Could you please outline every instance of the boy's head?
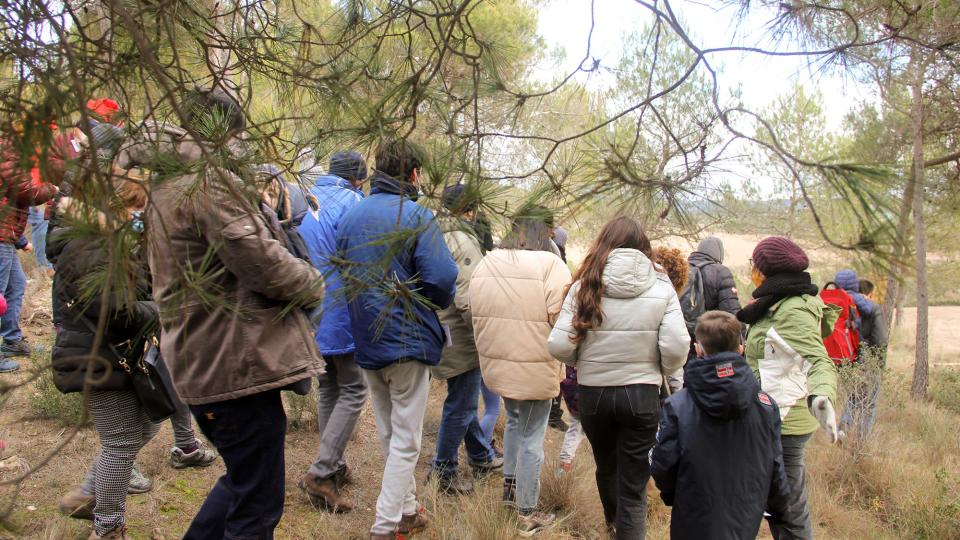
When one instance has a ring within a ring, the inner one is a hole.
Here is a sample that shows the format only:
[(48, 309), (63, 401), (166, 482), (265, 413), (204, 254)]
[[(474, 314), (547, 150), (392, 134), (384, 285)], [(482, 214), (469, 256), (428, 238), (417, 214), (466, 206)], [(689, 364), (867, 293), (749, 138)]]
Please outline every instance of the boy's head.
[(402, 182), (417, 184), (419, 179), (421, 168), (421, 152), (417, 146), (403, 139), (392, 139), (380, 143), (376, 151), (376, 169)]
[(708, 311), (698, 318), (694, 333), (695, 334), (697, 354), (701, 357), (723, 352), (736, 352), (742, 354), (743, 350), (741, 342), (741, 324), (736, 317), (729, 313), (721, 311)]
[(859, 281), (861, 294), (868, 297), (872, 295), (874, 291), (875, 287), (874, 283), (872, 281), (865, 279), (860, 279)]

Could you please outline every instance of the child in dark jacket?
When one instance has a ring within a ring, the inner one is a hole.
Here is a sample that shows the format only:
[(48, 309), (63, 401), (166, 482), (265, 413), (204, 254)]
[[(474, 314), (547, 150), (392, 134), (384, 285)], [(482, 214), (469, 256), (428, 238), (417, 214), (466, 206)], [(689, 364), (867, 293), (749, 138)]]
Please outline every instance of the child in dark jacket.
[(750, 368), (742, 356), (741, 325), (734, 316), (726, 312), (710, 311), (700, 317), (695, 330), (698, 358), (685, 367), (685, 387), (667, 400), (662, 408), (660, 428), (651, 458), (651, 472), (665, 504), (673, 507), (671, 517), (671, 539), (715, 539), (756, 538), (765, 510), (774, 522), (785, 512), (789, 488), (784, 471), (780, 434), (781, 421), (778, 407), (772, 398), (761, 390)]

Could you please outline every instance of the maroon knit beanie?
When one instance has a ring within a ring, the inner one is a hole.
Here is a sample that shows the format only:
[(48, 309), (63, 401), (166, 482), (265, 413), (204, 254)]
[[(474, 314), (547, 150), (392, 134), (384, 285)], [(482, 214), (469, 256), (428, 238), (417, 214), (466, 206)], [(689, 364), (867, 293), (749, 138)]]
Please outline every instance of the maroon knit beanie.
[(753, 264), (765, 277), (781, 273), (792, 273), (801, 272), (807, 269), (809, 265), (809, 260), (802, 248), (788, 238), (782, 237), (767, 237), (757, 244), (753, 252), (752, 258)]

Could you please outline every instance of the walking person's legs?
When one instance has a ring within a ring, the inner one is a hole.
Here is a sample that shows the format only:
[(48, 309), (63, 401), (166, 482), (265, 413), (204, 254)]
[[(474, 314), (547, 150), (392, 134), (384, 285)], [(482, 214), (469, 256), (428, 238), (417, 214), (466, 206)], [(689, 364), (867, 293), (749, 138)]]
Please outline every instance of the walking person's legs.
[[(472, 486), (467, 482), (452, 482), (458, 471), (458, 453), (461, 443), (466, 443), (470, 463), (482, 466), (492, 461), (494, 457), (494, 453), (489, 443), (484, 440), (477, 418), (478, 399), (480, 392), (481, 377), (479, 367), (446, 380), (448, 391), (444, 404), (436, 444), (436, 454), (431, 466), (431, 473), (439, 476), (441, 488), (447, 491), (466, 492), (472, 491)], [(474, 432), (468, 437), (472, 427)]]
[(110, 532), (124, 527), (125, 502), (135, 458), (140, 450), (156, 433), (158, 426), (149, 420), (143, 412), (135, 393), (131, 391), (90, 391), (88, 399), (89, 409), (103, 447), (96, 462), (95, 481), (96, 505), (94, 509), (94, 531), (96, 535), (103, 536)]
[(585, 436), (579, 416), (573, 416), (565, 435), (562, 443), (559, 457), (561, 464), (561, 469), (566, 472), (572, 471), (572, 464), (576, 453)]
[(31, 242), (33, 246), (34, 255), (37, 266), (44, 271), (54, 268), (48, 260), (46, 256), (46, 238), (49, 222), (44, 219), (45, 209), (42, 207), (31, 206), (29, 210), (28, 218), (28, 222), (31, 232)]
[(174, 414), (170, 419), (174, 437), (174, 447), (171, 451), (169, 462), (172, 467), (176, 469), (191, 467), (207, 467), (216, 460), (217, 454), (205, 446), (202, 442), (197, 439), (192, 423), (192, 415), (188, 406), (174, 396), (177, 408)]
[(352, 435), (366, 399), (367, 389), (363, 373), (355, 363), (353, 354), (326, 357), (326, 373), (318, 378), (318, 420), (320, 435), (318, 456), (302, 481), (301, 487), (309, 494), (313, 505), (335, 511), (346, 512), (352, 510), (352, 503), (340, 496), (337, 480), (338, 473), (346, 476), (346, 462), (344, 458), (346, 447)]
[(642, 540), (645, 536), (645, 523), (647, 511), (647, 486), (650, 476), (649, 452), (656, 440), (660, 408), (659, 397), (659, 387), (655, 385), (636, 384), (616, 389), (617, 424), (617, 468), (618, 472), (616, 527), (618, 540)]
[(783, 451), (784, 466), (788, 482), (791, 488), (787, 512), (780, 521), (770, 523), (771, 534), (775, 540), (812, 540), (813, 532), (807, 497), (805, 479), (805, 465), (804, 461), (805, 445), (812, 435), (807, 435), (782, 435), (781, 439)]
[[(12, 244), (0, 243), (0, 288), (7, 302), (8, 309), (0, 319), (0, 335), (3, 341), (0, 348), (6, 356), (24, 356), (29, 355), (29, 349), (22, 344), (23, 336), (19, 322), (26, 285), (26, 278), (15, 248)], [(4, 371), (1, 365), (0, 371)], [(6, 362), (14, 362), (10, 360)]]
[(618, 496), (618, 433), (613, 412), (613, 388), (580, 386), (580, 420), (587, 438), (590, 442), (594, 457), (596, 469), (596, 483), (606, 522), (610, 526), (615, 525), (617, 518)]
[(379, 370), (364, 370), (371, 396), (375, 418), (386, 459), (381, 490), (377, 500), (375, 521), (371, 529), (371, 534), (388, 535), (407, 526), (407, 532), (426, 525), (426, 519), (419, 516), (414, 474), (420, 451), (423, 421), (429, 389), (429, 368), (420, 362), (407, 361), (388, 366)]
[(226, 471), (210, 492), (184, 536), (187, 540), (201, 540), (213, 538), (271, 540), (275, 528), (283, 515), (285, 469), (284, 464), (284, 438), (286, 431), (286, 416), (282, 404), (280, 390), (272, 390), (232, 400), (190, 407), (198, 426), (210, 442), (216, 447), (226, 466)]
[(540, 490), (540, 473), (544, 456), (544, 450), (543, 446), (545, 433), (549, 419), (552, 400), (524, 400), (518, 402), (519, 416), (519, 442), (516, 472), (517, 483), (516, 490), (517, 504), (521, 513), (528, 513), (534, 511), (538, 506)]
[(499, 418), (501, 407), (501, 397), (487, 387), (485, 383), (481, 379), (481, 393), (484, 404), (483, 414), (479, 422), (482, 431), (487, 441), (492, 444), (495, 426)]
[(503, 454), (504, 464), (503, 469), (504, 481), (502, 501), (506, 504), (516, 507), (516, 478), (520, 448), (520, 415), (519, 402), (511, 399), (504, 399), (503, 406), (506, 416), (503, 438)]

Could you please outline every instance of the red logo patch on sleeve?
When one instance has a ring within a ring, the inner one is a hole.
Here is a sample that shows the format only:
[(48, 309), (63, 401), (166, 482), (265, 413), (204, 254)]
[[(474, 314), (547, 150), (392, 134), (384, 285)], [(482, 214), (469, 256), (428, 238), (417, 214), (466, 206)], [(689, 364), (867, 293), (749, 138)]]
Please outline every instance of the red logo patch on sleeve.
[(724, 378), (729, 377), (734, 375), (734, 369), (731, 362), (716, 365), (716, 373), (718, 378)]
[(762, 392), (761, 392), (759, 393), (758, 394), (758, 398), (760, 402), (766, 405), (772, 405), (772, 403), (768, 395)]

